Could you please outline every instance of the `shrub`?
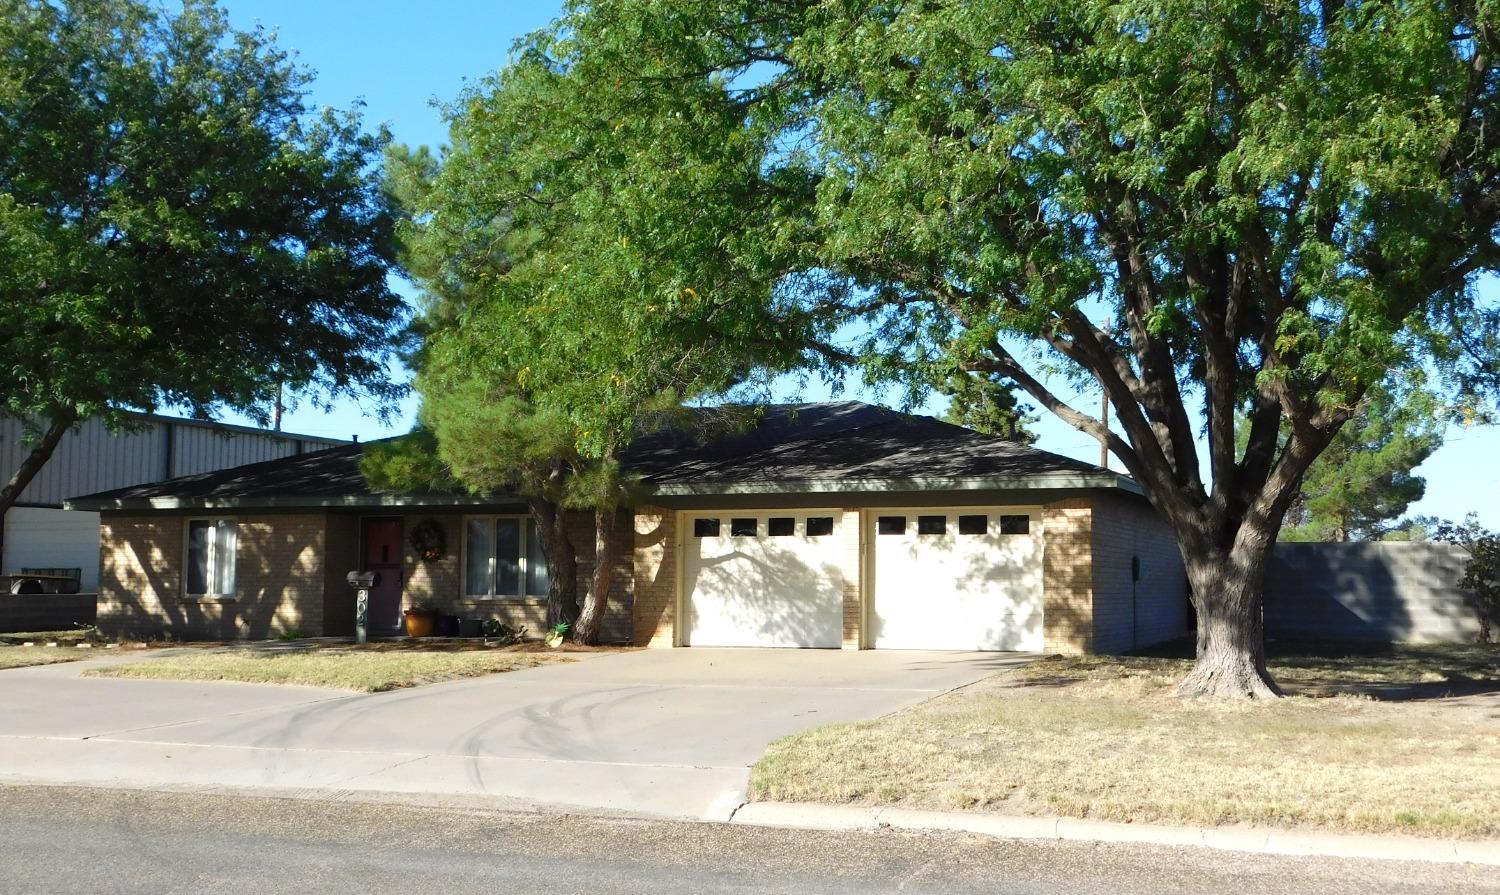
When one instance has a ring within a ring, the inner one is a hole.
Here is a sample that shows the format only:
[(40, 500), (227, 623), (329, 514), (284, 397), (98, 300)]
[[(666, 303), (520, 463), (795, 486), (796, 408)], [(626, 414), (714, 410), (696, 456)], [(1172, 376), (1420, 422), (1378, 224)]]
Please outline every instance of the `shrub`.
[(1480, 630), (1478, 640), (1483, 643), (1493, 642), (1496, 627), (1500, 624), (1500, 535), (1481, 526), (1475, 513), (1470, 513), (1462, 523), (1440, 522), (1434, 533), (1434, 539), (1456, 544), (1470, 554), (1460, 585), (1474, 593), (1477, 599)]

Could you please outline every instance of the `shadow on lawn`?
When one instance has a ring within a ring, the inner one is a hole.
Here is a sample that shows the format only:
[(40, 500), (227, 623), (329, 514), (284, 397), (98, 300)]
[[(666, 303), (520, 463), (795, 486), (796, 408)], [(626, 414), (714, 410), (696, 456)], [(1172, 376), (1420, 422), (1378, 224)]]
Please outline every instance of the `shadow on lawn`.
[[(1282, 639), (1267, 642), (1268, 664), (1273, 676), (1289, 694), (1308, 696), (1356, 695), (1384, 701), (1410, 701), (1493, 694), (1500, 694), (1500, 646), (1489, 644), (1400, 644), (1361, 642), (1308, 642)], [(1180, 640), (1132, 653), (1126, 664), (1152, 659), (1163, 660), (1161, 665), (1141, 667), (1139, 673), (1161, 673), (1168, 670), (1168, 660), (1185, 661), (1193, 658), (1193, 641)]]

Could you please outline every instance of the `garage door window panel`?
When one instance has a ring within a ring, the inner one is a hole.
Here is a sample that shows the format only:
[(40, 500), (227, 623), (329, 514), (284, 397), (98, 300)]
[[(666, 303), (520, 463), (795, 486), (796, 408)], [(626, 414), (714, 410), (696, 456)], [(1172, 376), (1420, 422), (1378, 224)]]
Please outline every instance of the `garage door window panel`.
[(917, 531), (919, 535), (942, 535), (946, 533), (946, 517), (939, 515), (919, 515), (918, 520)]
[(771, 517), (768, 521), (766, 534), (770, 537), (789, 537), (795, 535), (795, 519), (791, 517)]
[(983, 514), (967, 514), (959, 516), (959, 531), (960, 535), (981, 536), (988, 534), (988, 516)]
[(1001, 533), (1005, 535), (1027, 535), (1030, 531), (1030, 520), (1028, 515), (1015, 515), (1007, 514), (1000, 517), (1000, 525)]
[(757, 536), (757, 520), (754, 518), (739, 518), (731, 518), (730, 533), (732, 537), (753, 537)]
[(719, 518), (699, 518), (694, 520), (693, 527), (693, 533), (695, 538), (720, 537), (721, 525)]
[(834, 519), (830, 516), (821, 516), (819, 517), (807, 517), (805, 524), (807, 537), (821, 537), (833, 535)]
[(906, 531), (906, 525), (907, 521), (905, 516), (880, 516), (877, 523), (877, 530), (879, 535), (904, 535)]

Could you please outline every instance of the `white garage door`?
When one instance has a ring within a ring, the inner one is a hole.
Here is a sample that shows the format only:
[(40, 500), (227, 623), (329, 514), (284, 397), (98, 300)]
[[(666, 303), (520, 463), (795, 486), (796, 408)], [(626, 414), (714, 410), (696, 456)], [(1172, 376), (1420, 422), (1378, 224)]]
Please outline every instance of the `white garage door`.
[(688, 514), (683, 520), (684, 546), (683, 587), (687, 597), (687, 644), (700, 646), (839, 648), (842, 642), (842, 575), (839, 546), (840, 513), (830, 510), (817, 511), (735, 512)]
[(877, 648), (963, 650), (1040, 650), (1042, 646), (1042, 537), (1040, 512), (1029, 508), (963, 508), (872, 509), (867, 515), (867, 542), (872, 553), (871, 642)]

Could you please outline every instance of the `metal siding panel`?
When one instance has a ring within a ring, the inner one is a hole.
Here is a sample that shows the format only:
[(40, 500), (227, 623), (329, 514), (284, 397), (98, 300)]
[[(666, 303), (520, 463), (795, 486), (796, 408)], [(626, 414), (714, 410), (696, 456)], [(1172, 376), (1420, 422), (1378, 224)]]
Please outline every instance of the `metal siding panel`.
[[(23, 503), (60, 505), (65, 499), (102, 491), (162, 480), (167, 448), (163, 431), (170, 424), (151, 420), (138, 429), (112, 434), (98, 418), (89, 420), (63, 438), (58, 450), (20, 497)], [(170, 425), (173, 435), (172, 466), (165, 478), (190, 475), (295, 455), (297, 443), (289, 436), (243, 432), (228, 432), (190, 423)], [(11, 417), (0, 418), (0, 476), (8, 478), (29, 453), (21, 421)], [(337, 446), (338, 442), (302, 438), (309, 451)]]

